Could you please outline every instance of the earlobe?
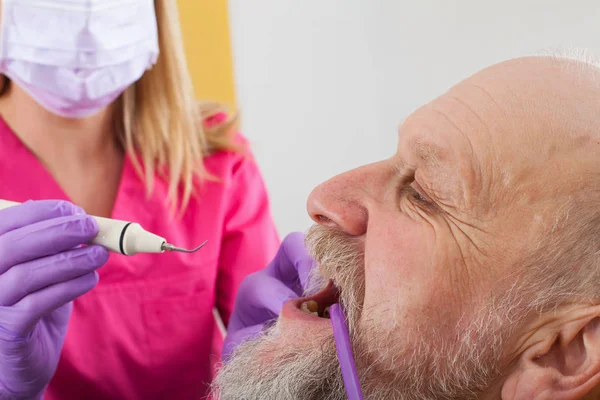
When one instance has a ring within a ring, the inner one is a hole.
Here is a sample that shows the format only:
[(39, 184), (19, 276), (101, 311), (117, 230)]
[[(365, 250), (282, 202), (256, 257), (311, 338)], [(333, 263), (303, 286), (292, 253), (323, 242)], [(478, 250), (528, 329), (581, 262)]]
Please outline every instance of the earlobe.
[(583, 399), (600, 385), (600, 318), (596, 317), (571, 321), (563, 325), (560, 331), (548, 336), (548, 340), (539, 342), (522, 354), (519, 364), (507, 378), (504, 383), (502, 390), (502, 400), (530, 400), (535, 399), (570, 400)]

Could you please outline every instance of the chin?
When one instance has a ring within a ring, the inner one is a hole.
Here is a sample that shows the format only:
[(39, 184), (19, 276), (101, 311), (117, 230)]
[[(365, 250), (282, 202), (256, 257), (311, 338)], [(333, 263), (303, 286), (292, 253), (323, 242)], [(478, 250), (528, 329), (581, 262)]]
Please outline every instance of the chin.
[(240, 345), (232, 355), (229, 362), (222, 367), (213, 384), (213, 399), (218, 400), (253, 400), (274, 399), (314, 400), (323, 399), (338, 400), (347, 399), (338, 363), (334, 339), (331, 329), (319, 329), (322, 324), (305, 321), (300, 317), (293, 320), (295, 327), (300, 331), (290, 332), (285, 320), (281, 318), (261, 336)]

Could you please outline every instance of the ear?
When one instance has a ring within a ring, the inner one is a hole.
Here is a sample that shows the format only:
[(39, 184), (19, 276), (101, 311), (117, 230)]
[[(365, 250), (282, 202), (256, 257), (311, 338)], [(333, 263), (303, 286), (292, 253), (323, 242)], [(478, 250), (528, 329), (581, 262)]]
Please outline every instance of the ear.
[(502, 400), (573, 400), (582, 399), (594, 392), (600, 384), (600, 317), (588, 317), (584, 319), (573, 320), (561, 326), (559, 331), (549, 335), (547, 340), (539, 341), (522, 354), (517, 366), (508, 376), (504, 383), (502, 390)]

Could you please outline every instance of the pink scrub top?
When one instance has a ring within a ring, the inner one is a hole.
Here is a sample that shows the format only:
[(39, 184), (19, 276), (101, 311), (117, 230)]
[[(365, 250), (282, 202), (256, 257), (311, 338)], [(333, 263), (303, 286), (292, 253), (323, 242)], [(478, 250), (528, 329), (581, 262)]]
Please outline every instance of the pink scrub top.
[[(222, 340), (213, 316), (213, 307), (217, 308), (226, 323), (231, 315), (238, 286), (245, 276), (266, 266), (272, 259), (279, 245), (279, 240), (270, 212), (269, 201), (259, 169), (250, 156), (237, 153), (221, 152), (205, 158), (206, 168), (220, 181), (207, 181), (200, 187), (200, 195), (192, 200), (182, 220), (173, 220), (166, 205), (167, 183), (157, 178), (153, 194), (147, 199), (144, 185), (135, 172), (130, 160), (126, 158), (112, 218), (138, 222), (146, 229), (179, 246), (191, 248), (208, 239), (207, 245), (195, 254), (170, 253), (156, 254), (141, 254), (131, 257), (112, 253), (107, 264), (99, 270), (100, 280), (96, 288), (75, 301), (66, 339), (57, 371), (45, 394), (45, 400), (144, 399), (205, 399), (216, 364), (219, 360)], [(0, 120), (0, 198), (21, 202), (30, 199), (69, 199), (46, 169), (22, 143), (4, 121)]]

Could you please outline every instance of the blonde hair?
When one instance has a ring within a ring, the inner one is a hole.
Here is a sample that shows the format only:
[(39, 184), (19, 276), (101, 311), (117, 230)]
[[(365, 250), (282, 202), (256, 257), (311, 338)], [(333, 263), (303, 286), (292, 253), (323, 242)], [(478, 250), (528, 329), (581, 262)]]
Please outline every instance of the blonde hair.
[(118, 101), (115, 128), (120, 136), (125, 150), (133, 161), (133, 165), (146, 186), (148, 195), (152, 192), (156, 174), (169, 182), (168, 194), (172, 209), (178, 208), (182, 213), (194, 192), (195, 184), (210, 177), (203, 163), (203, 158), (215, 151), (228, 150), (232, 151), (239, 150), (234, 141), (234, 137), (237, 127), (237, 115), (227, 113), (227, 118), (214, 126), (203, 126), (203, 121), (227, 110), (217, 103), (197, 103), (185, 56), (176, 1), (169, 0), (155, 0), (160, 50), (157, 64), (143, 75), (141, 79), (125, 91)]

